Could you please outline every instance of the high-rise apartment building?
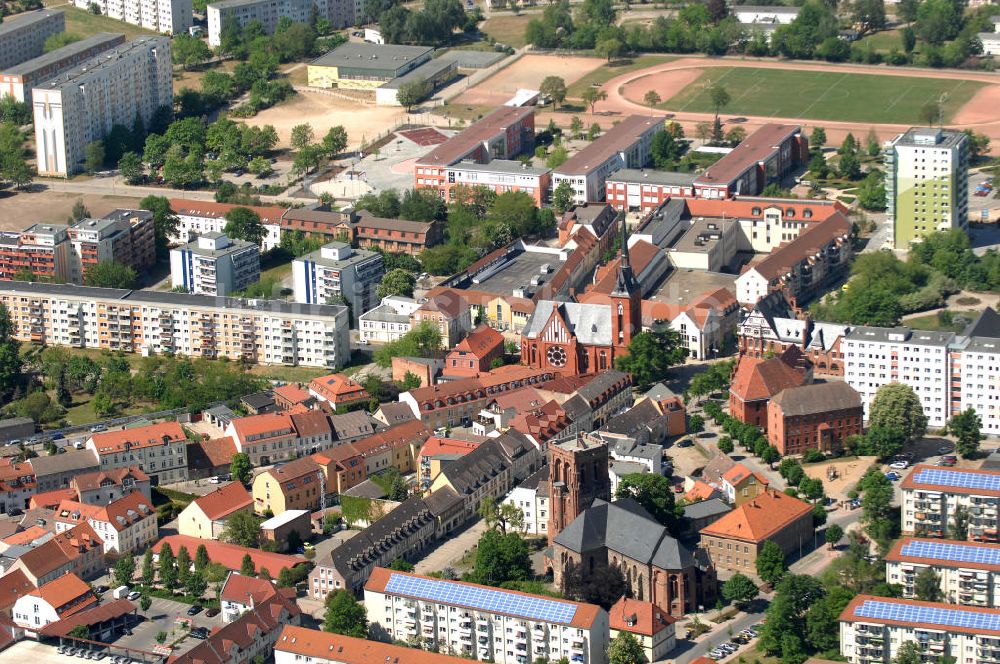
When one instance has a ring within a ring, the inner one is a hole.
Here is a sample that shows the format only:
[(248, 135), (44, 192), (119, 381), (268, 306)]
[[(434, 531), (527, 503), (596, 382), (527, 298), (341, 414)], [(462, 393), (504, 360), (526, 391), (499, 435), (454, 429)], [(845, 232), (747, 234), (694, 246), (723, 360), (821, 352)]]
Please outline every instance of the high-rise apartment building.
[(966, 540), (997, 543), (1000, 539), (1000, 488), (1000, 472), (978, 469), (940, 467), (918, 464), (902, 482), (901, 530), (905, 534), (912, 534), (917, 537), (936, 538), (949, 537), (961, 520), (966, 522)]
[(969, 139), (963, 132), (931, 127), (920, 127), (911, 129), (892, 140), (885, 148), (887, 221), (893, 227), (895, 248), (905, 249), (912, 242), (932, 232), (968, 227), (968, 189)]
[(384, 275), (384, 261), (381, 254), (373, 251), (352, 249), (350, 245), (342, 242), (331, 242), (319, 250), (293, 260), (292, 269), (295, 301), (310, 304), (328, 304), (332, 299), (343, 297), (350, 306), (355, 323), (361, 315), (378, 305), (376, 290)]
[(96, 5), (105, 16), (162, 33), (177, 34), (185, 32), (193, 25), (193, 7), (192, 0), (72, 0), (76, 7), (90, 11), (91, 5)]
[(4, 69), (39, 56), (43, 54), (45, 41), (49, 36), (63, 32), (65, 28), (65, 18), (62, 11), (39, 10), (7, 17), (0, 24), (0, 69)]
[(149, 354), (166, 353), (211, 359), (226, 358), (266, 364), (302, 365), (335, 369), (350, 361), (348, 307), (325, 305), (306, 305), (281, 301), (231, 298), (164, 292), (87, 287), (14, 281), (0, 281), (0, 300), (11, 312), (15, 338), (21, 341), (82, 348), (95, 348)]
[(260, 252), (257, 244), (237, 239), (233, 240), (221, 233), (207, 233), (184, 245), (171, 249), (170, 256), (172, 283), (174, 287), (185, 287), (189, 293), (212, 295), (227, 295), (232, 292), (243, 290), (260, 279)]
[(99, 33), (32, 59), (7, 68), (0, 72), (0, 96), (12, 96), (19, 101), (31, 105), (31, 88), (89, 59), (110, 48), (124, 43), (126, 35), (118, 33)]
[(67, 281), (70, 262), (68, 235), (68, 226), (63, 224), (35, 224), (20, 232), (0, 232), (0, 279), (9, 280), (25, 276), (29, 272), (37, 278), (53, 281)]
[(138, 114), (147, 125), (160, 106), (172, 106), (172, 66), (170, 40), (163, 36), (143, 36), (109, 50), (34, 88), (32, 95), (38, 172), (43, 175), (66, 176), (82, 169), (87, 143), (103, 139), (115, 124), (131, 127)]
[(363, 21), (366, 5), (365, 0), (224, 0), (207, 5), (207, 9), (209, 45), (220, 46), (222, 33), (228, 22), (232, 22), (241, 29), (253, 21), (258, 21), (263, 27), (266, 34), (273, 34), (279, 21), (286, 17), (295, 22), (310, 22), (314, 12), (317, 17), (327, 19), (334, 28), (342, 28), (358, 24)]

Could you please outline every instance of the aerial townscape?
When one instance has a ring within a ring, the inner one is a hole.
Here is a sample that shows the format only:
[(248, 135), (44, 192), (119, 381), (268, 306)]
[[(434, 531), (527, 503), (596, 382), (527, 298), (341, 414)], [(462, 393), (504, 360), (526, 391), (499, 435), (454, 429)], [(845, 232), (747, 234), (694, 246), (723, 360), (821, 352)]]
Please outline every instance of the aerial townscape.
[(462, 664), (1000, 664), (1000, 200), (1000, 5), (984, 0), (769, 0), (755, 6), (700, 0), (0, 0), (0, 664)]

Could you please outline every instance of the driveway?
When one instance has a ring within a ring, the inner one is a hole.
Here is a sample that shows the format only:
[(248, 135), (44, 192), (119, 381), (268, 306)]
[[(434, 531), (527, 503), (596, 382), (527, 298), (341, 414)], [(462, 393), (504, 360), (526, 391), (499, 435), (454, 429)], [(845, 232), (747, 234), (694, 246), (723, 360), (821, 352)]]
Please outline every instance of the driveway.
[(481, 518), (459, 534), (447, 539), (442, 540), (439, 544), (419, 561), (415, 566), (415, 573), (425, 574), (432, 571), (439, 571), (446, 567), (453, 566), (467, 553), (473, 549), (486, 529), (484, 521)]

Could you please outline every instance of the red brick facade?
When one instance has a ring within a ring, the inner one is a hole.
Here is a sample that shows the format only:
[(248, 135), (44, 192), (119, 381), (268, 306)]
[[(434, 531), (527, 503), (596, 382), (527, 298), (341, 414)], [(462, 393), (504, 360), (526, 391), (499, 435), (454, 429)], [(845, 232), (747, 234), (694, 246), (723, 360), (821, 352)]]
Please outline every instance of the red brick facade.
[(805, 386), (784, 391), (769, 402), (767, 409), (768, 424), (767, 429), (769, 442), (774, 445), (782, 456), (804, 453), (808, 449), (817, 449), (825, 453), (838, 451), (842, 448), (846, 437), (863, 434), (863, 408), (858, 394), (849, 386), (843, 383), (830, 383)]

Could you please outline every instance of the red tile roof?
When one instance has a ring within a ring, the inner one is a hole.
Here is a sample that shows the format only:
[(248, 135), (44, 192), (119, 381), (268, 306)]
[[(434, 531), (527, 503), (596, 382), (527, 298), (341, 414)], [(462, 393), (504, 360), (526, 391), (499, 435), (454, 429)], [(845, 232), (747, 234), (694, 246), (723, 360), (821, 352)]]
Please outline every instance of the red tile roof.
[[(45, 584), (29, 594), (40, 598), (56, 609), (60, 617), (66, 617), (97, 603), (97, 599), (94, 595), (89, 585), (74, 573), (67, 573)], [(58, 611), (62, 607), (67, 607), (62, 611)]]
[(47, 637), (66, 636), (76, 627), (82, 625), (94, 625), (135, 612), (137, 607), (129, 600), (123, 598), (113, 600), (105, 604), (88, 608), (64, 617), (60, 620), (44, 626), (38, 631)]
[[(318, 410), (306, 410), (303, 412), (298, 412), (290, 411), (293, 425), (297, 434), (300, 438), (321, 436), (325, 435), (329, 436), (333, 430), (329, 418), (325, 412)], [(301, 404), (297, 404), (297, 408), (305, 408)]]
[(684, 499), (689, 502), (695, 502), (701, 500), (706, 500), (712, 497), (716, 490), (716, 489), (707, 483), (701, 480), (696, 480), (691, 489), (684, 494)]
[(171, 209), (178, 215), (183, 216), (214, 218), (222, 218), (231, 210), (238, 207), (246, 207), (257, 213), (263, 223), (278, 224), (287, 209), (275, 206), (250, 206), (218, 203), (206, 201), (174, 198), (169, 201)]
[(810, 504), (783, 493), (768, 490), (758, 496), (751, 501), (743, 504), (700, 531), (702, 535), (759, 543), (769, 538), (811, 512), (812, 508)]
[(81, 523), (69, 529), (55, 535), (52, 539), (69, 559), (74, 559), (90, 550), (97, 549), (103, 551), (104, 540), (100, 537), (89, 523)]
[(677, 620), (663, 611), (653, 603), (630, 598), (622, 597), (609, 611), (609, 627), (613, 630), (625, 631), (646, 636), (653, 636), (666, 629)]
[[(233, 661), (244, 661), (249, 659), (247, 655), (258, 643), (277, 638), (277, 633), (289, 619), (299, 615), (298, 607), (278, 594), (256, 606), (254, 610), (246, 612), (233, 622), (226, 624), (212, 633), (209, 637), (184, 654), (167, 658), (167, 664), (227, 664)], [(240, 653), (234, 655), (234, 649)], [(267, 654), (267, 648), (262, 651)]]
[(142, 427), (94, 434), (91, 440), (99, 455), (115, 454), (124, 451), (126, 447), (133, 448), (149, 447), (162, 445), (166, 442), (184, 441), (187, 437), (180, 424), (176, 422), (165, 422)]
[(386, 450), (412, 444), (421, 444), (431, 435), (431, 431), (426, 428), (420, 420), (414, 420), (399, 425), (365, 439), (352, 444), (353, 448), (363, 457), (367, 458)]
[(708, 168), (695, 179), (695, 185), (727, 185), (746, 171), (749, 167), (754, 167), (777, 151), (779, 145), (801, 130), (798, 125), (765, 124), (747, 137), (734, 149)]
[(444, 438), (433, 436), (427, 439), (420, 451), (419, 458), (427, 458), (442, 454), (456, 455), (465, 454), (477, 448), (482, 442), (476, 442), (450, 438)]
[(270, 475), (279, 485), (283, 490), (285, 484), (306, 476), (315, 476), (320, 469), (316, 461), (310, 457), (304, 457), (285, 463), (277, 464), (262, 474)]
[(785, 389), (805, 384), (806, 375), (788, 364), (779, 356), (767, 359), (755, 358), (746, 355), (741, 357), (733, 376), (730, 391), (743, 402), (769, 399)]
[(462, 131), (436, 147), (430, 152), (416, 161), (417, 166), (449, 166), (459, 161), (495, 137), (506, 134), (508, 128), (524, 121), (535, 112), (532, 107), (507, 107), (503, 106), (491, 112)]
[[(540, 385), (554, 376), (552, 371), (512, 365), (508, 365), (483, 374), (476, 378), (463, 379), (436, 385), (413, 389), (408, 393), (424, 411), (423, 404), (430, 404), (434, 407), (448, 407), (448, 399), (462, 399), (467, 401), (474, 397), (485, 398), (493, 393), (493, 388), (516, 381), (525, 386), (530, 379), (537, 379), (531, 384)], [(439, 401), (442, 406), (435, 406)]]
[(233, 482), (212, 492), (192, 501), (200, 508), (207, 518), (214, 521), (221, 519), (242, 509), (253, 506), (253, 498), (240, 482)]
[(309, 389), (316, 393), (322, 398), (334, 405), (339, 405), (369, 399), (368, 395), (364, 388), (356, 381), (342, 374), (331, 374), (313, 379), (309, 384)]
[(685, 204), (688, 214), (692, 217), (719, 218), (762, 219), (768, 208), (781, 208), (783, 220), (791, 220), (818, 223), (826, 220), (838, 214), (848, 214), (848, 208), (838, 201), (803, 199), (785, 199), (754, 197), (738, 197), (731, 199), (685, 199)]
[(731, 485), (735, 486), (751, 475), (756, 478), (756, 481), (766, 486), (769, 484), (769, 480), (758, 473), (751, 470), (741, 463), (737, 463), (721, 477)]
[(804, 261), (808, 261), (830, 243), (838, 239), (846, 240), (851, 230), (851, 223), (844, 214), (838, 213), (822, 223), (806, 227), (795, 239), (781, 245), (759, 262), (744, 269), (743, 272), (754, 271), (770, 281), (787, 274), (793, 267)]
[(8, 573), (0, 577), (0, 612), (5, 612), (21, 597), (28, 594), (36, 589), (34, 585), (30, 582), (24, 572), (19, 569)]
[(121, 486), (124, 480), (131, 479), (137, 482), (148, 482), (150, 477), (137, 466), (85, 473), (74, 477), (72, 481), (78, 491), (84, 491), (95, 490), (107, 485)]
[(281, 568), (292, 568), (297, 564), (305, 562), (305, 558), (301, 556), (273, 553), (212, 540), (206, 540), (184, 535), (171, 535), (163, 538), (152, 547), (154, 554), (159, 552), (164, 543), (168, 543), (175, 554), (181, 546), (185, 546), (189, 551), (196, 551), (200, 545), (204, 545), (211, 561), (220, 563), (228, 569), (236, 571), (240, 569), (244, 555), (249, 553), (258, 571), (264, 567), (276, 579)]
[(556, 174), (585, 175), (604, 164), (609, 157), (626, 149), (637, 141), (640, 135), (656, 126), (662, 127), (664, 118), (659, 116), (631, 115), (624, 118), (597, 139), (589, 144), (555, 170)]
[(201, 448), (203, 454), (209, 461), (212, 467), (218, 467), (230, 464), (234, 455), (238, 452), (235, 442), (231, 436), (226, 436), (219, 438), (197, 441), (193, 444)]
[(47, 529), (37, 525), (34, 525), (24, 531), (19, 532), (4, 538), (1, 541), (9, 545), (26, 545), (39, 538), (51, 532)]
[(498, 348), (502, 349), (504, 344), (504, 338), (502, 334), (485, 324), (479, 326), (455, 346), (452, 352), (468, 353), (474, 355), (481, 360)]
[(72, 561), (54, 540), (49, 540), (25, 553), (18, 559), (31, 576), (38, 579), (64, 567), (68, 569)]
[(292, 404), (303, 403), (312, 399), (311, 395), (299, 385), (290, 383), (271, 390), (276, 397), (280, 397), (285, 401)]
[(275, 646), (275, 650), (318, 660), (327, 660), (341, 662), (345, 664), (376, 664), (387, 662), (394, 664), (467, 664), (468, 660), (459, 657), (430, 652), (417, 648), (411, 648), (364, 639), (345, 636), (286, 624)]
[(266, 413), (233, 419), (231, 425), (238, 439), (244, 446), (261, 444), (275, 437), (293, 436), (295, 432), (290, 416), (285, 414)]

